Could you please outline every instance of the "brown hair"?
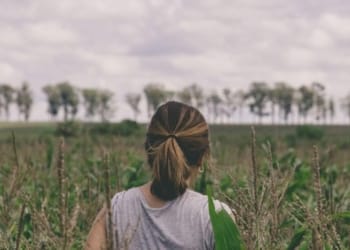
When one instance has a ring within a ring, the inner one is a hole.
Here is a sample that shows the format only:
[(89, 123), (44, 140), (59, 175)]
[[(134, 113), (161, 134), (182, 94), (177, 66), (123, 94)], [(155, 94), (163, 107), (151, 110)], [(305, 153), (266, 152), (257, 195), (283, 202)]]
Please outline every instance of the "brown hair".
[(199, 167), (202, 162), (204, 157), (209, 155), (209, 149), (208, 126), (203, 116), (197, 109), (179, 102), (171, 101), (159, 107), (151, 119), (146, 138), (145, 147), (148, 158), (148, 162), (153, 172), (153, 180), (151, 186), (151, 192), (158, 197), (164, 200), (171, 200), (184, 193), (187, 187), (187, 181), (191, 174), (191, 168)]

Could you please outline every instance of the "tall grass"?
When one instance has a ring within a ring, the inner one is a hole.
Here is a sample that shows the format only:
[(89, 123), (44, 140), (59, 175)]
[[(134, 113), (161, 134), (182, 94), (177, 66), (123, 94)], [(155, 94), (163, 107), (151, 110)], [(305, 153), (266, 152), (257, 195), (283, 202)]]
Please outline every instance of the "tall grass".
[[(233, 210), (242, 241), (248, 250), (263, 249), (269, 250), (280, 249), (350, 249), (350, 187), (348, 183), (350, 176), (350, 161), (340, 161), (336, 155), (338, 147), (322, 145), (322, 148), (314, 147), (303, 148), (303, 155), (296, 149), (281, 146), (274, 138), (261, 135), (252, 128), (249, 148), (241, 147), (241, 142), (229, 142), (214, 136), (213, 147), (214, 158), (210, 168), (206, 168), (196, 187), (203, 192), (206, 184), (212, 184), (213, 196), (226, 202)], [(48, 135), (17, 138), (14, 133), (0, 143), (1, 156), (0, 161), (0, 249), (82, 249), (88, 231), (98, 211), (107, 203), (116, 191), (139, 185), (147, 181), (149, 172), (144, 160), (141, 137), (99, 136), (85, 134), (80, 137), (61, 139)], [(230, 137), (230, 128), (224, 128), (228, 131), (218, 131)], [(104, 152), (103, 148), (108, 148), (108, 154)]]
[[(349, 226), (338, 222), (333, 219), (335, 215), (331, 209), (325, 209), (325, 190), (321, 175), (318, 147), (314, 146), (311, 152), (312, 156), (310, 163), (296, 158), (294, 154), (287, 153), (279, 159), (273, 152), (271, 145), (268, 141), (260, 146), (267, 159), (256, 162), (256, 136), (255, 129), (251, 128), (251, 174), (243, 179), (236, 176), (230, 176), (230, 185), (221, 185), (221, 193), (237, 214), (236, 219), (246, 246), (248, 250), (259, 249), (344, 249), (349, 249), (348, 234), (345, 228), (349, 231)], [(348, 200), (348, 187), (342, 186), (338, 192), (342, 193), (341, 199)], [(313, 178), (301, 179), (306, 177), (298, 175), (303, 171), (313, 173)], [(348, 215), (349, 205), (342, 207), (341, 215)], [(305, 180), (309, 185), (302, 185)], [(227, 178), (220, 181), (226, 183)], [(327, 178), (326, 171), (324, 171), (325, 178)]]

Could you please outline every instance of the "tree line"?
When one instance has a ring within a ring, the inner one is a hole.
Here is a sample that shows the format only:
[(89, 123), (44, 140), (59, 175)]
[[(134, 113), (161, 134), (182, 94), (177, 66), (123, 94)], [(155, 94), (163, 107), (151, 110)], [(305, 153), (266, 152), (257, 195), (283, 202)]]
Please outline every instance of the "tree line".
[[(264, 82), (252, 82), (247, 90), (228, 88), (206, 92), (199, 84), (191, 84), (177, 91), (166, 89), (164, 85), (159, 83), (150, 83), (145, 85), (141, 93), (127, 93), (124, 100), (133, 112), (133, 119), (137, 120), (141, 112), (140, 104), (143, 97), (145, 98), (147, 115), (150, 117), (160, 104), (170, 100), (177, 100), (193, 106), (204, 112), (210, 122), (217, 123), (240, 123), (244, 113), (249, 112), (257, 123), (261, 123), (265, 117), (270, 117), (270, 123), (282, 122), (287, 123), (305, 123), (309, 122), (322, 123), (333, 123), (338, 108), (334, 99), (328, 96), (324, 85), (316, 82), (298, 87), (294, 87), (284, 82), (280, 82), (270, 85)], [(76, 119), (75, 118), (82, 106), (87, 120), (94, 120), (98, 118), (102, 121), (108, 121), (116, 111), (114, 101), (115, 95), (111, 90), (94, 88), (78, 88), (68, 82), (59, 83), (46, 85), (41, 89), (46, 96), (48, 113), (52, 119), (57, 119), (58, 115), (62, 109), (64, 121)], [(0, 84), (0, 118), (8, 120), (10, 116), (10, 105), (16, 105), (21, 119), (28, 121), (31, 113), (34, 100), (32, 91), (28, 83), (24, 82), (19, 88), (15, 88), (8, 84)], [(350, 121), (350, 93), (339, 101), (339, 106), (341, 110)]]

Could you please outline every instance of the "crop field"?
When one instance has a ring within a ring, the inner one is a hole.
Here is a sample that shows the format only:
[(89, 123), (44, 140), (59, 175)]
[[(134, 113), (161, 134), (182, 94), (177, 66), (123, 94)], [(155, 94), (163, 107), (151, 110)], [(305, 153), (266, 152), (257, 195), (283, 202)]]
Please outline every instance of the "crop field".
[[(232, 209), (246, 249), (278, 250), (283, 249), (350, 249), (350, 126), (284, 126), (212, 125), (210, 129), (212, 158), (206, 163), (206, 170), (201, 175), (193, 188), (204, 193), (207, 185), (212, 187), (214, 198), (226, 202)], [(87, 235), (96, 214), (103, 205), (115, 192), (146, 183), (150, 177), (150, 172), (146, 163), (143, 148), (146, 125), (127, 121), (116, 124), (82, 124), (75, 122), (59, 124), (47, 123), (0, 123), (0, 249), (82, 249)]]

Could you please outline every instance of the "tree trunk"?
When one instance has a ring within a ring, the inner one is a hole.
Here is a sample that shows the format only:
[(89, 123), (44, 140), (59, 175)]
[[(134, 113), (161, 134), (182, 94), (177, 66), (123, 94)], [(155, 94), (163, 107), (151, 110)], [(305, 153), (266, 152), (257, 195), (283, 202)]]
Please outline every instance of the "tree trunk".
[(6, 118), (7, 122), (9, 119), (9, 107), (7, 106), (5, 106)]
[(67, 104), (64, 104), (64, 121), (66, 122), (68, 119), (68, 108)]

